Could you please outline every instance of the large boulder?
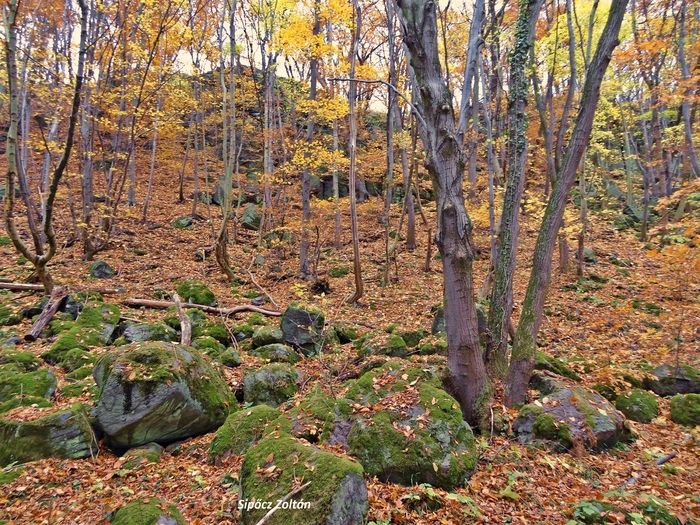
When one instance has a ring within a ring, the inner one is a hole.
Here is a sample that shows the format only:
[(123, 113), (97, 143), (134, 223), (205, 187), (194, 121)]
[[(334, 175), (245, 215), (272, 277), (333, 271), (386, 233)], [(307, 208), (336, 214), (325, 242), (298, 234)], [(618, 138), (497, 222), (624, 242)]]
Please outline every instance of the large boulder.
[(246, 204), (246, 206), (241, 217), (241, 224), (244, 228), (257, 231), (259, 229), (261, 220), (261, 215), (256, 205), (252, 203)]
[(75, 348), (83, 350), (88, 350), (93, 347), (106, 345), (111, 341), (120, 318), (120, 311), (117, 305), (98, 303), (84, 307), (74, 323), (61, 332), (49, 351), (41, 355), (49, 363), (60, 363), (67, 352)]
[(657, 399), (655, 395), (647, 391), (635, 388), (617, 397), (615, 401), (615, 407), (619, 410), (628, 418), (634, 421), (644, 423), (648, 423), (658, 416), (659, 410)]
[(352, 411), (349, 401), (343, 398), (332, 397), (325, 394), (320, 388), (314, 387), (299, 404), (294, 406), (287, 414), (291, 423), (291, 433), (296, 437), (302, 438), (313, 443), (315, 442), (340, 441), (350, 425), (350, 418)]
[(651, 372), (651, 376), (646, 378), (643, 385), (648, 389), (661, 396), (672, 396), (676, 394), (700, 393), (700, 371), (692, 366), (686, 365), (680, 365), (662, 364), (656, 368)]
[(294, 395), (298, 389), (297, 382), (300, 377), (300, 373), (294, 368), (288, 364), (282, 363), (272, 363), (246, 374), (243, 381), (244, 399), (246, 403), (259, 404), (266, 404), (275, 407), (286, 401)]
[(253, 525), (259, 522), (280, 499), (299, 486), (306, 486), (287, 505), (271, 515), (265, 524), (270, 525), (359, 525), (364, 523), (368, 507), (368, 496), (361, 465), (349, 459), (303, 444), (286, 433), (272, 433), (246, 452), (241, 470), (239, 504), (242, 508), (241, 521), (243, 525)]
[(209, 459), (211, 463), (217, 464), (232, 456), (241, 455), (249, 448), (255, 444), (266, 435), (277, 429), (289, 430), (289, 421), (276, 409), (264, 404), (230, 414), (224, 423), (217, 431), (214, 438), (209, 447)]
[(359, 460), (368, 474), (377, 476), (381, 480), (409, 485), (426, 483), (449, 490), (465, 484), (475, 468), (477, 456), (474, 436), (469, 426), (463, 419), (458, 402), (442, 389), (437, 372), (416, 367), (406, 367), (401, 361), (391, 361), (376, 369), (370, 371), (351, 383), (346, 397), (357, 405), (372, 407), (371, 411), (357, 413), (346, 427), (344, 440), (341, 431), (343, 425), (338, 425), (331, 435), (331, 442), (338, 441), (346, 446), (348, 452)]
[(0, 419), (0, 467), (16, 462), (27, 462), (49, 457), (70, 458), (79, 458), (88, 457), (97, 453), (98, 449), (97, 443), (86, 411), (82, 405), (76, 404), (67, 409), (45, 415), (36, 419), (28, 421), (17, 421), (9, 419)]
[(125, 342), (130, 343), (149, 341), (157, 341), (172, 342), (179, 341), (180, 337), (175, 330), (162, 321), (158, 321), (153, 323), (129, 323), (124, 330), (122, 337)]
[(623, 415), (606, 399), (597, 393), (578, 386), (572, 386), (555, 381), (548, 381), (548, 389), (549, 393), (533, 403), (523, 406), (513, 424), (514, 431), (522, 443), (543, 442), (551, 445), (562, 451), (579, 445), (592, 450), (607, 448), (630, 438), (630, 431)]
[(186, 521), (180, 512), (174, 505), (162, 503), (157, 498), (151, 498), (147, 500), (137, 500), (117, 510), (114, 515), (111, 521), (111, 525), (185, 525)]
[(252, 343), (253, 347), (259, 347), (284, 342), (284, 336), (280, 328), (273, 326), (267, 325), (265, 326), (261, 326), (255, 329), (252, 338)]
[(51, 398), (56, 389), (57, 384), (57, 380), (53, 372), (46, 368), (41, 368), (33, 370), (26, 370), (21, 364), (15, 363), (0, 364), (0, 403), (6, 402), (15, 397), (21, 395), (38, 397), (47, 399)]
[(93, 374), (100, 391), (95, 411), (98, 427), (105, 433), (108, 444), (119, 449), (130, 448), (151, 442), (166, 443), (211, 431), (223, 423), (234, 401), (230, 390), (220, 375), (197, 350), (179, 345), (163, 342), (132, 343), (104, 355), (97, 361)]
[(320, 352), (323, 342), (323, 330), (325, 322), (325, 317), (322, 311), (314, 307), (300, 303), (291, 303), (282, 315), (281, 327), (285, 342), (298, 349), (306, 356), (316, 355)]
[(295, 351), (290, 347), (284, 344), (274, 343), (252, 349), (249, 353), (267, 360), (271, 362), (284, 362), (294, 364), (298, 362), (299, 358)]

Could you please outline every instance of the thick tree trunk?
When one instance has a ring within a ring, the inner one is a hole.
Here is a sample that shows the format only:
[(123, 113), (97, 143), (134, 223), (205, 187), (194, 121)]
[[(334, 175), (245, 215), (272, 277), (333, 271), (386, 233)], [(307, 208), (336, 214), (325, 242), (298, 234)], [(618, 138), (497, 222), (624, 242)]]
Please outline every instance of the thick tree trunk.
[(533, 368), (536, 349), (536, 339), (542, 319), (545, 300), (551, 272), (552, 255), (568, 198), (569, 192), (575, 180), (578, 167), (590, 139), (594, 115), (600, 94), (601, 83), (615, 48), (618, 44), (618, 35), (627, 6), (628, 0), (613, 0), (604, 29), (585, 79), (580, 108), (569, 144), (566, 149), (556, 183), (548, 202), (536, 243), (530, 279), (513, 343), (512, 357), (506, 387), (506, 401), (510, 406), (526, 401), (528, 384)]
[(462, 157), (462, 135), (457, 133), (451, 95), (442, 76), (438, 50), (436, 4), (429, 0), (397, 0), (401, 30), (415, 75), (418, 100), (421, 139), (426, 150), (426, 163), (437, 190), (437, 205), (438, 219), (436, 241), (443, 259), (443, 289), (448, 350), (449, 387), (459, 403), (466, 421), (479, 426), (484, 421), (490, 396), (490, 388), (478, 336), (475, 301), (473, 293), (472, 266), (474, 251), (471, 239), (471, 224), (464, 205), (463, 184), (464, 163)]

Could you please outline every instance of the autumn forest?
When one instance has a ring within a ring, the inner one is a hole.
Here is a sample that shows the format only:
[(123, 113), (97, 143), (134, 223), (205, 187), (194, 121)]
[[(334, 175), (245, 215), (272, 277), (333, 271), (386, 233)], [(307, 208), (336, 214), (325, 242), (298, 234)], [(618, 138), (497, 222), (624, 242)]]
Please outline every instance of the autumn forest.
[(0, 205), (0, 524), (245, 525), (534, 524), (700, 525), (700, 4), (686, 0), (0, 0)]

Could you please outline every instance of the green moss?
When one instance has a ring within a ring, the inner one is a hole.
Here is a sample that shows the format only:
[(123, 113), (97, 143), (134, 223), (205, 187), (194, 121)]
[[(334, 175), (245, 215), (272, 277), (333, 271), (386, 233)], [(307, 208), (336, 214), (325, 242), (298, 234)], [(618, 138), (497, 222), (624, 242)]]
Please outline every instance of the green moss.
[(24, 467), (13, 467), (11, 468), (7, 468), (0, 470), (0, 485), (10, 484), (21, 476), (24, 472)]
[(265, 325), (267, 322), (265, 317), (261, 314), (257, 312), (254, 312), (254, 313), (250, 315), (247, 322), (251, 325), (254, 326), (258, 326)]
[(128, 471), (135, 469), (146, 463), (158, 463), (163, 452), (163, 447), (156, 443), (150, 443), (145, 445), (129, 449), (123, 456), (126, 460), (122, 466), (122, 469)]
[(359, 338), (359, 333), (356, 327), (348, 323), (340, 322), (336, 322), (329, 327), (326, 338), (335, 339), (338, 343), (343, 344), (351, 343), (352, 342)]
[(443, 332), (438, 334), (429, 336), (428, 338), (421, 341), (418, 347), (418, 350), (421, 355), (431, 355), (435, 354), (446, 355), (448, 346), (446, 337)]
[(11, 364), (15, 365), (25, 371), (32, 371), (38, 369), (41, 364), (33, 353), (25, 351), (15, 351), (11, 350), (9, 351), (3, 351), (0, 355), (0, 365)]
[[(246, 453), (241, 470), (241, 499), (269, 501), (274, 502), (288, 493), (299, 479), (312, 482), (300, 496), (301, 500), (311, 502), (311, 508), (295, 510), (290, 509), (273, 514), (266, 525), (316, 525), (335, 522), (330, 520), (329, 515), (350, 511), (349, 505), (359, 506), (355, 511), (362, 515), (338, 522), (347, 523), (361, 523), (366, 509), (366, 495), (363, 501), (357, 501), (358, 495), (354, 492), (352, 501), (343, 497), (343, 488), (351, 478), (356, 485), (363, 484), (363, 469), (358, 463), (312, 447), (303, 445), (289, 435), (283, 434), (279, 436), (269, 435)], [(247, 525), (256, 524), (268, 511), (264, 509), (246, 511), (242, 516), (242, 524)], [(275, 478), (265, 477), (265, 468), (275, 465)], [(335, 498), (341, 496), (340, 501)]]
[[(418, 380), (431, 382), (437, 386), (439, 383), (439, 379), (435, 371), (431, 369), (424, 369), (413, 366), (406, 367), (406, 363), (400, 360), (390, 360), (381, 366), (364, 374), (360, 378), (348, 382), (347, 398), (362, 404), (373, 404), (388, 393), (403, 391), (410, 383)], [(382, 383), (386, 385), (378, 389), (374, 388), (376, 383)], [(380, 377), (385, 380), (379, 381)]]
[(18, 395), (0, 404), (0, 414), (21, 406), (30, 406), (35, 405), (39, 407), (51, 407), (51, 402), (45, 398), (41, 397), (22, 395)]
[(581, 377), (560, 359), (549, 356), (543, 352), (537, 351), (535, 355), (535, 368), (539, 370), (547, 370), (559, 375), (572, 379), (576, 381), (580, 381)]
[(220, 354), (224, 351), (226, 347), (221, 343), (212, 337), (205, 335), (197, 338), (192, 341), (192, 346), (197, 349), (202, 351), (207, 354), (216, 355)]
[(231, 344), (231, 335), (225, 325), (221, 323), (207, 321), (194, 327), (193, 326), (192, 334), (194, 338), (208, 336), (213, 338), (225, 345)]
[(292, 423), (292, 432), (296, 437), (300, 437), (312, 442), (323, 442), (327, 440), (334, 428), (337, 421), (347, 419), (352, 411), (349, 403), (346, 399), (327, 396), (319, 387), (314, 387), (300, 403), (289, 411), (288, 415)]
[(620, 396), (616, 400), (615, 404), (617, 409), (621, 411), (625, 416), (634, 421), (645, 423), (651, 422), (658, 414), (659, 410), (657, 398), (651, 393), (640, 389), (634, 389)]
[(0, 303), (0, 326), (4, 326), (15, 325), (21, 322), (21, 317), (14, 312), (11, 308), (4, 304)]
[[(237, 324), (233, 326), (232, 331), (234, 335), (235, 335), (237, 339), (250, 338), (253, 334), (255, 330), (254, 326), (246, 322), (242, 322)], [(239, 337), (242, 335), (244, 337)]]
[(225, 366), (232, 367), (237, 367), (242, 364), (242, 360), (241, 356), (239, 352), (232, 348), (228, 348), (215, 358), (215, 359)]
[(76, 322), (70, 319), (53, 318), (49, 324), (48, 335), (51, 336), (57, 335), (74, 327)]
[(136, 501), (119, 509), (114, 515), (111, 525), (157, 525), (161, 523), (170, 523), (174, 521), (177, 525), (185, 525), (186, 523), (184, 518), (178, 509), (173, 505), (161, 503), (156, 497), (146, 501)]
[(182, 299), (184, 301), (196, 304), (213, 306), (216, 305), (216, 298), (212, 291), (202, 282), (198, 280), (185, 280), (177, 286), (177, 293)]
[(298, 362), (299, 358), (292, 348), (286, 345), (277, 343), (273, 343), (258, 347), (251, 350), (251, 354), (262, 358), (272, 362), (284, 362), (294, 364)]
[(92, 364), (95, 359), (93, 355), (86, 351), (78, 348), (75, 348), (63, 354), (59, 362), (62, 369), (67, 372), (72, 372), (84, 366)]
[(243, 381), (244, 393), (244, 397), (245, 401), (255, 404), (260, 404), (264, 403), (273, 406), (277, 406), (292, 397), (298, 391), (297, 381), (299, 378), (299, 372), (294, 368), (287, 364), (281, 363), (273, 363), (246, 374)]
[(348, 266), (337, 266), (329, 269), (328, 273), (330, 277), (334, 278), (338, 278), (343, 277), (349, 274), (350, 270)]
[(389, 332), (375, 332), (367, 334), (354, 342), (355, 346), (359, 349), (358, 356), (363, 357), (371, 355), (386, 355), (396, 357), (404, 357), (408, 355), (408, 346), (402, 337), (397, 334)]
[(0, 236), (0, 247), (6, 247), (11, 245), (12, 243), (11, 239), (9, 237), (5, 236)]
[(87, 365), (73, 371), (67, 374), (66, 373), (66, 378), (70, 381), (78, 381), (83, 379), (92, 375), (93, 367), (92, 365)]
[(28, 395), (32, 396), (50, 398), (55, 390), (57, 382), (55, 376), (51, 370), (44, 368), (32, 371), (26, 372), (18, 366), (13, 364), (7, 364), (5, 365), (0, 365), (0, 402), (4, 402), (17, 395)]
[(68, 398), (79, 397), (88, 392), (91, 396), (96, 397), (98, 393), (98, 390), (94, 381), (91, 377), (86, 379), (64, 385), (60, 390), (61, 396)]
[(85, 306), (77, 318), (74, 325), (67, 330), (61, 333), (49, 351), (41, 355), (47, 362), (54, 363), (60, 362), (64, 354), (70, 350), (77, 348), (84, 350), (88, 350), (92, 347), (104, 345), (109, 341), (114, 327), (118, 324), (120, 317), (120, 311), (117, 305), (106, 304), (102, 303), (95, 306)]
[(225, 422), (217, 431), (214, 438), (209, 447), (209, 459), (213, 464), (224, 460), (233, 455), (240, 455), (260, 440), (265, 435), (279, 428), (279, 424), (283, 426), (282, 430), (289, 431), (289, 421), (282, 417), (278, 410), (267, 405), (259, 405), (248, 409), (244, 409), (229, 415)]
[[(193, 327), (203, 323), (206, 321), (206, 314), (202, 310), (194, 308), (184, 310), (186, 315), (190, 318)], [(181, 330), (180, 320), (175, 307), (170, 307), (167, 311), (171, 314), (162, 320), (167, 324), (167, 325), (176, 330)]]
[(700, 394), (691, 394), (677, 394), (671, 398), (670, 411), (671, 419), (675, 422), (684, 425), (691, 426), (700, 425)]

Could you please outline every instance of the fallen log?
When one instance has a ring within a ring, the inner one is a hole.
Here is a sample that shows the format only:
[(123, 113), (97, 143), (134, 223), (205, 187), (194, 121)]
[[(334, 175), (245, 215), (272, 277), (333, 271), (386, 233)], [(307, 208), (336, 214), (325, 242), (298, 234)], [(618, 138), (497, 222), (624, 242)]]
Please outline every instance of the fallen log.
[[(184, 308), (194, 308), (199, 309), (205, 312), (225, 316), (229, 316), (248, 311), (253, 312), (257, 312), (267, 316), (282, 316), (281, 312), (266, 309), (249, 304), (228, 308), (223, 308), (197, 304), (195, 303), (184, 302), (180, 304)], [(177, 305), (171, 301), (132, 298), (128, 298), (120, 302), (125, 306), (142, 307), (157, 309), (164, 309)]]
[(48, 302), (44, 307), (41, 313), (31, 328), (29, 332), (24, 336), (24, 340), (30, 342), (34, 341), (39, 338), (44, 329), (64, 303), (68, 296), (67, 288), (63, 286), (57, 286), (53, 290)]
[[(0, 279), (0, 289), (5, 289), (13, 291), (36, 291), (43, 292), (45, 287), (41, 284), (19, 283), (18, 282), (2, 281)], [(74, 291), (95, 292), (105, 295), (112, 295), (124, 293), (124, 289), (114, 288), (79, 288)]]

